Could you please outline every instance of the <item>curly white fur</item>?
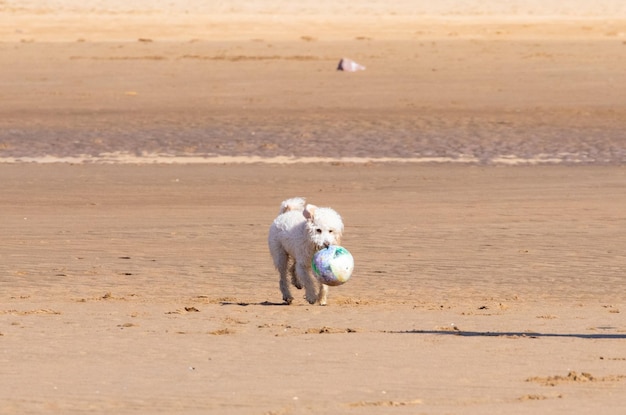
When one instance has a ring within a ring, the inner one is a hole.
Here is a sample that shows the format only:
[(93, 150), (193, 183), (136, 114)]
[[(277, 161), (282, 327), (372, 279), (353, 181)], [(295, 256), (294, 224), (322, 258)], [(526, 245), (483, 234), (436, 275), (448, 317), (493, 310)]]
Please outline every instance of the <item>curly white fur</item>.
[(340, 215), (331, 208), (320, 208), (311, 204), (307, 204), (304, 198), (297, 197), (285, 200), (281, 204), (279, 214), (270, 227), (268, 243), (274, 264), (280, 275), (280, 288), (285, 302), (290, 305), (293, 299), (288, 278), (291, 275), (291, 281), (296, 288), (300, 289), (304, 287), (306, 300), (312, 304), (319, 302), (322, 306), (327, 303), (328, 286), (319, 282), (312, 273), (311, 264), (312, 258), (315, 252), (330, 245), (339, 245), (342, 237), (344, 226)]

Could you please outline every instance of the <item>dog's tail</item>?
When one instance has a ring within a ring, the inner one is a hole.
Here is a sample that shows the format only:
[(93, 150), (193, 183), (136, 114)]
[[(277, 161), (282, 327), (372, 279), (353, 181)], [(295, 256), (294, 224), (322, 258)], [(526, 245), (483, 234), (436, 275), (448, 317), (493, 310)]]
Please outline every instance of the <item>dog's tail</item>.
[(305, 199), (301, 197), (292, 198), (282, 201), (279, 214), (282, 214), (286, 212), (295, 210), (298, 211), (304, 211), (306, 203)]

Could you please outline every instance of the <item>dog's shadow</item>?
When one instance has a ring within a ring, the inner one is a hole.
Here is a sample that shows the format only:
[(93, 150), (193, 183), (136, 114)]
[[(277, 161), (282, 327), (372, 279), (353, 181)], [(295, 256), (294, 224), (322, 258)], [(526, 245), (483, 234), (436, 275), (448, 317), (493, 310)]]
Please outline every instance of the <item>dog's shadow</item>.
[(284, 302), (279, 302), (281, 303), (275, 302), (266, 301), (260, 302), (238, 302), (222, 301), (219, 305), (226, 306), (287, 306), (288, 304)]
[(415, 334), (438, 335), (448, 336), (447, 335), (466, 337), (495, 337), (528, 338), (532, 339), (537, 338), (568, 338), (591, 339), (626, 339), (626, 334), (616, 333), (552, 333), (530, 332), (503, 332), (475, 331), (453, 330), (407, 330), (405, 331), (385, 331), (386, 333), (397, 334)]

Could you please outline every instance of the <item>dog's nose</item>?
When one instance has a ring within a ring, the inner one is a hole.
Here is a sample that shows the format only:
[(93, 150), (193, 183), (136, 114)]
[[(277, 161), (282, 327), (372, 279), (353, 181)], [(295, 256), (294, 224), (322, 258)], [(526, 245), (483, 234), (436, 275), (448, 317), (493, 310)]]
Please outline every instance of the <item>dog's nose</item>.
[(328, 242), (324, 242), (324, 245), (323, 243), (324, 248), (328, 248), (330, 245), (330, 243)]

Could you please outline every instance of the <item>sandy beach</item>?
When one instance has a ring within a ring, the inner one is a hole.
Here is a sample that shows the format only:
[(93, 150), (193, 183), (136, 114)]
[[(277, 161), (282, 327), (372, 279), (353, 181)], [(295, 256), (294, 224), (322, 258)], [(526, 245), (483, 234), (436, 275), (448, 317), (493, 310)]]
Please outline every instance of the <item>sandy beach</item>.
[[(129, 1), (7, 0), (0, 2), (0, 380), (0, 414), (60, 413), (179, 414), (538, 414), (622, 414), (626, 409), (626, 232), (626, 100), (626, 7), (619, 1), (438, 2), (429, 6), (409, 2), (275, 2)], [(331, 288), (328, 306), (309, 305), (298, 292), (292, 306), (283, 305), (266, 243), (267, 232), (283, 198), (305, 196), (311, 203), (335, 208), (346, 225), (343, 245), (355, 255), (355, 274), (344, 286)], [(342, 74), (334, 69), (344, 55), (367, 66), (364, 72)]]
[[(625, 408), (626, 365), (624, 312), (624, 214), (626, 171), (613, 167), (495, 167), (375, 165), (318, 165), (130, 166), (0, 165), (3, 242), (1, 328), (3, 385), (0, 389), (2, 413), (62, 412), (177, 413), (417, 413), (554, 412), (584, 413), (595, 407), (616, 415)], [(328, 307), (312, 306), (299, 297), (291, 306), (283, 306), (266, 246), (266, 232), (284, 194), (304, 194), (314, 203), (336, 207), (346, 222), (345, 244), (357, 259), (354, 277), (343, 286), (331, 289)]]
[[(447, 10), (414, 7), (408, 0), (386, 11), (382, 2), (359, 2), (342, 8), (321, 2), (304, 2), (302, 8), (275, 9), (269, 1), (249, 2), (231, 10), (224, 5), (211, 14), (199, 1), (182, 2), (180, 6), (164, 5), (160, 12), (141, 2), (50, 1), (32, 10), (7, 1), (0, 18), (0, 63), (2, 67), (0, 98), (0, 161), (73, 157), (120, 162), (131, 156), (200, 157), (308, 157), (381, 158), (472, 162), (481, 164), (522, 163), (565, 163), (620, 165), (625, 163), (624, 124), (626, 117), (626, 12), (621, 2), (576, 2), (578, 11), (546, 8), (551, 2), (532, 2), (517, 9), (472, 2)], [(343, 73), (335, 70), (341, 57), (348, 57), (368, 67), (361, 73)], [(190, 13), (183, 5), (197, 7), (198, 13)]]

